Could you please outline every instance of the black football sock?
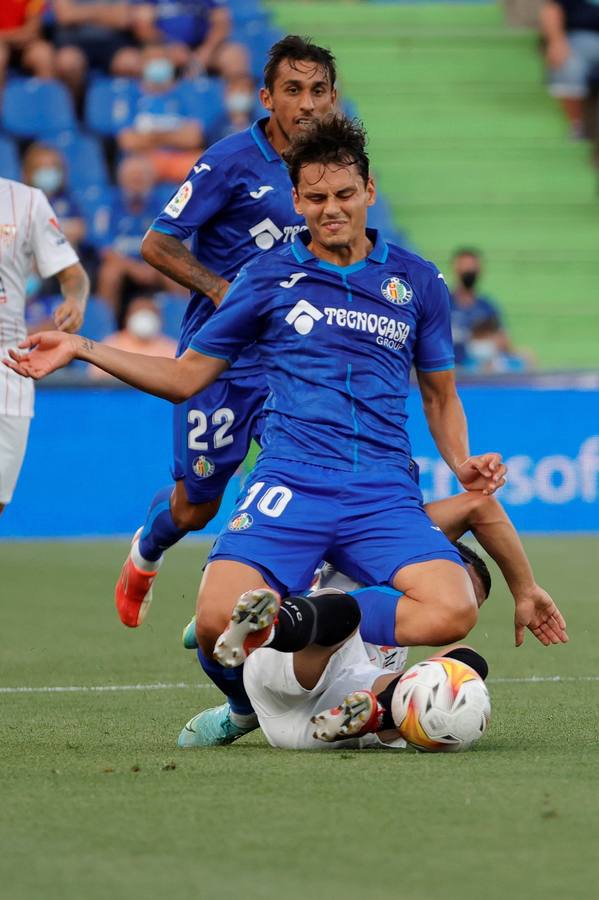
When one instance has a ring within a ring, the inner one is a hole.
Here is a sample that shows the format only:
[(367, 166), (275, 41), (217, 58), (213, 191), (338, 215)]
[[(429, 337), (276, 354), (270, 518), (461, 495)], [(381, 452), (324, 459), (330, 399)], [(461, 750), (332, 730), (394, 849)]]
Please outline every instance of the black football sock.
[(349, 637), (359, 624), (360, 618), (360, 611), (356, 601), (351, 595), (333, 592), (326, 592), (310, 597), (287, 597), (282, 601), (273, 635), (267, 646), (283, 652), (295, 652), (313, 644), (324, 646), (333, 646)]
[(484, 657), (471, 648), (465, 647), (459, 647), (442, 654), (447, 657), (455, 659), (464, 663), (474, 669), (481, 678), (485, 680), (488, 674), (488, 664)]

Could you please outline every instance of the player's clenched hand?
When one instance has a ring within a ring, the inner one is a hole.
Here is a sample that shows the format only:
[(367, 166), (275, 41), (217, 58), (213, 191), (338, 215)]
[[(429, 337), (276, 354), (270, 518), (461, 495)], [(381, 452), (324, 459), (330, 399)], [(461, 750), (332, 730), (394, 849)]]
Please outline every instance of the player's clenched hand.
[(72, 333), (77, 332), (83, 323), (84, 312), (82, 304), (77, 299), (67, 299), (57, 307), (53, 316), (53, 320), (56, 327), (60, 331)]
[(467, 490), (480, 490), (486, 495), (490, 495), (505, 484), (507, 468), (503, 463), (501, 454), (494, 452), (469, 457), (456, 468), (456, 474), (463, 487)]
[(39, 332), (31, 335), (19, 344), (19, 352), (9, 348), (10, 359), (3, 359), (5, 365), (25, 377), (30, 377), (37, 380), (70, 363), (76, 356), (78, 343), (81, 339), (76, 336), (60, 332)]
[(551, 596), (536, 583), (532, 588), (516, 600), (515, 615), (515, 646), (522, 646), (524, 639), (524, 629), (528, 628), (539, 641), (546, 646), (553, 644), (566, 643), (568, 639), (565, 620)]

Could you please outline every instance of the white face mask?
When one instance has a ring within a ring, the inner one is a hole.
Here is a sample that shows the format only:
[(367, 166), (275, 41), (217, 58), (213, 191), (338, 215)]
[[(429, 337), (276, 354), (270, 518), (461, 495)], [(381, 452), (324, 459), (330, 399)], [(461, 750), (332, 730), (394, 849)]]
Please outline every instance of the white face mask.
[(468, 354), (476, 361), (480, 363), (487, 363), (494, 359), (499, 355), (495, 341), (491, 338), (474, 338), (468, 343), (467, 348)]
[(148, 309), (141, 309), (131, 314), (127, 321), (127, 330), (141, 340), (149, 340), (155, 337), (160, 333), (161, 327), (161, 321), (159, 315)]

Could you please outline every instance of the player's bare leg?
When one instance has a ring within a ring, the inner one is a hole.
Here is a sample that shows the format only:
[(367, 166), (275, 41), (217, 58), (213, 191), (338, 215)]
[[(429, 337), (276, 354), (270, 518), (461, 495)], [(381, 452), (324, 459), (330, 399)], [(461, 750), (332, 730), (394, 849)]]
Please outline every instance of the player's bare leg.
[(157, 495), (148, 517), (156, 532), (155, 518), (160, 515), (166, 518), (165, 527), (165, 545), (158, 549), (158, 555), (145, 549), (144, 537), (145, 527), (140, 528), (134, 537), (130, 551), (124, 564), (115, 588), (115, 604), (121, 621), (128, 627), (138, 627), (145, 620), (152, 598), (152, 587), (162, 562), (162, 552), (190, 531), (201, 529), (212, 520), (218, 511), (222, 497), (202, 504), (193, 504), (188, 500), (183, 480), (176, 482), (173, 489), (167, 488), (163, 492), (165, 496)]
[(243, 685), (242, 667), (227, 669), (212, 657), (215, 643), (230, 621), (234, 608), (241, 595), (271, 589), (259, 571), (244, 563), (228, 560), (214, 560), (207, 565), (199, 590), (196, 613), (196, 638), (198, 646), (198, 658), (205, 672), (227, 697), (227, 702), (221, 706), (204, 710), (188, 721), (179, 735), (178, 746), (185, 749), (224, 745), (230, 743), (257, 727), (257, 720)]
[[(281, 601), (279, 595), (268, 586), (257, 571), (243, 564), (218, 559), (208, 565), (200, 592), (196, 625), (200, 661), (205, 671), (228, 695), (229, 703), (216, 709), (206, 710), (189, 721), (179, 736), (179, 746), (184, 748), (210, 746), (229, 743), (256, 726), (258, 719), (251, 720), (247, 714), (240, 717), (238, 711), (244, 697), (251, 711), (251, 705), (243, 686), (241, 662), (258, 647), (268, 645), (273, 649), (294, 654), (294, 666), (299, 683), (309, 688), (314, 687), (335, 650), (355, 631), (359, 623), (359, 608), (354, 598), (342, 593), (325, 593), (318, 598), (288, 597)], [(225, 604), (223, 597), (234, 583), (240, 589), (254, 581), (250, 590), (243, 591), (237, 602)], [(224, 609), (228, 607), (228, 618), (215, 642), (213, 635), (215, 624), (222, 623)], [(208, 658), (207, 650), (215, 645), (215, 659)], [(229, 669), (214, 660), (222, 660)], [(237, 672), (237, 684), (232, 678)]]
[(393, 580), (393, 587), (404, 594), (396, 604), (395, 637), (398, 644), (404, 646), (424, 645), (437, 646), (458, 641), (465, 637), (476, 623), (478, 608), (473, 586), (465, 568), (448, 560), (439, 559), (405, 566), (397, 572)]

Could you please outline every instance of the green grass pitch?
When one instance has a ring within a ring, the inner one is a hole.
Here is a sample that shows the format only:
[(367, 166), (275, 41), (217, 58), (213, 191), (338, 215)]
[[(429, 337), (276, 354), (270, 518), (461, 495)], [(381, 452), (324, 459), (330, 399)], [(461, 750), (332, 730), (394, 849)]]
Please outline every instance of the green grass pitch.
[[(1, 690), (2, 780), (0, 812), (0, 880), (3, 896), (15, 900), (43, 897), (50, 900), (192, 897), (279, 900), (334, 898), (436, 900), (588, 898), (595, 895), (597, 868), (598, 682), (596, 581), (588, 564), (597, 542), (591, 538), (536, 538), (526, 542), (540, 579), (555, 595), (568, 618), (571, 644), (546, 650), (529, 638), (521, 650), (512, 648), (511, 602), (498, 577), (472, 642), (489, 658), (493, 680), (562, 675), (563, 681), (492, 681), (493, 720), (489, 731), (474, 751), (455, 756), (361, 752), (286, 752), (269, 749), (258, 731), (230, 747), (198, 752), (180, 752), (174, 743), (181, 726), (196, 711), (220, 700), (202, 677), (192, 655), (179, 645), (179, 635), (190, 614), (206, 546), (191, 542), (174, 550), (165, 563), (148, 622), (136, 632), (122, 628), (111, 605), (113, 582), (126, 548), (123, 543), (6, 543), (0, 547), (3, 605)], [(8, 692), (15, 688), (179, 684), (188, 686), (123, 691)]]

